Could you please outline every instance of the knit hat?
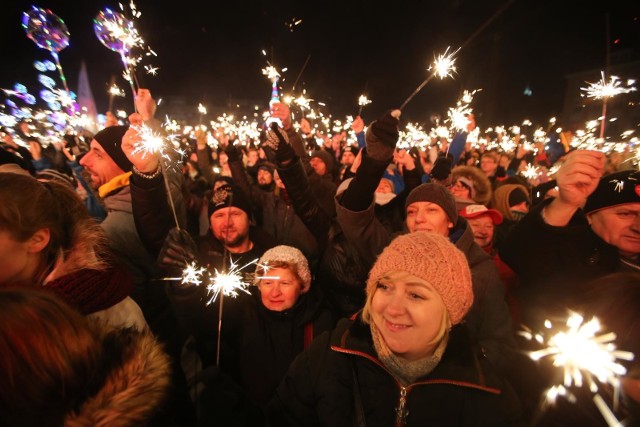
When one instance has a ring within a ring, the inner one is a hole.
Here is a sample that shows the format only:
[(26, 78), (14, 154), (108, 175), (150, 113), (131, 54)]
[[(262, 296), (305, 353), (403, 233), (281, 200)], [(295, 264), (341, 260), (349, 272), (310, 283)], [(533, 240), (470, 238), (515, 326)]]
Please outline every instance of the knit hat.
[(514, 188), (510, 193), (508, 199), (509, 207), (515, 206), (523, 202), (530, 204), (530, 201), (528, 195), (520, 188)]
[(311, 285), (311, 275), (307, 259), (301, 251), (294, 247), (283, 245), (279, 245), (268, 250), (264, 253), (258, 262), (256, 270), (256, 275), (254, 283), (258, 284), (261, 275), (266, 273), (268, 271), (270, 263), (281, 262), (285, 262), (295, 266), (298, 275), (302, 281), (302, 292), (308, 291)]
[(458, 212), (456, 208), (455, 200), (452, 194), (447, 188), (440, 184), (436, 183), (426, 183), (418, 186), (411, 191), (407, 197), (405, 204), (405, 210), (411, 204), (415, 202), (430, 202), (436, 204), (442, 208), (452, 223), (456, 223), (458, 219)]
[(97, 133), (93, 137), (116, 164), (119, 168), (126, 172), (131, 171), (133, 165), (126, 156), (121, 147), (123, 136), (129, 128), (128, 126), (111, 126), (103, 129)]
[(470, 269), (465, 255), (446, 238), (437, 234), (420, 231), (402, 235), (394, 239), (383, 251), (378, 257), (369, 274), (366, 291), (369, 298), (375, 292), (377, 283), (386, 274), (393, 271), (400, 271), (408, 273), (425, 281), (435, 289), (441, 297), (448, 312), (452, 325), (460, 323), (469, 310), (473, 302), (472, 282)]
[(484, 215), (490, 216), (494, 225), (502, 224), (503, 218), (502, 214), (498, 211), (494, 209), (488, 209), (486, 206), (477, 204), (472, 204), (464, 207), (458, 214), (464, 218), (471, 219)]
[(322, 150), (316, 150), (311, 154), (310, 158), (318, 158), (324, 162), (326, 166), (327, 172), (327, 173), (331, 173), (333, 169), (333, 159), (331, 155), (331, 154), (326, 151)]
[(231, 185), (226, 185), (219, 187), (214, 193), (208, 204), (208, 216), (210, 217), (215, 212), (220, 209), (228, 207), (235, 207), (244, 211), (250, 219), (251, 217), (251, 204), (242, 191)]
[(257, 171), (263, 169), (267, 171), (272, 175), (274, 174), (275, 167), (272, 163), (265, 161), (258, 163)]
[(640, 171), (636, 170), (626, 170), (607, 175), (601, 178), (596, 189), (588, 198), (584, 208), (584, 213), (590, 213), (598, 210), (623, 204), (634, 203), (640, 203)]
[(349, 152), (356, 156), (358, 155), (360, 149), (357, 146), (353, 145), (346, 145), (342, 151), (342, 154), (346, 153), (344, 152)]
[[(510, 202), (518, 200), (516, 199), (527, 193), (527, 189), (523, 185), (517, 184), (502, 184), (496, 188), (493, 194), (490, 206), (500, 212), (504, 218), (511, 220), (518, 220), (511, 211), (511, 207), (515, 205)], [(517, 188), (519, 195), (511, 197), (511, 195)]]

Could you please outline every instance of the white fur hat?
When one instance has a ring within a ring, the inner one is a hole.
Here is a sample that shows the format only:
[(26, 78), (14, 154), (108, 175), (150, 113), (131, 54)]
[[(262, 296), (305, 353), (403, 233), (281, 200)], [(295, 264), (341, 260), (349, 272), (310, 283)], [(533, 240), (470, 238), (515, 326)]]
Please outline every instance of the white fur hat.
[(256, 276), (254, 282), (256, 284), (260, 281), (259, 277), (267, 271), (270, 263), (279, 262), (285, 262), (294, 265), (298, 275), (302, 281), (302, 291), (305, 292), (309, 290), (311, 283), (311, 274), (309, 268), (308, 261), (302, 252), (295, 247), (283, 245), (279, 245), (266, 251), (262, 256), (258, 262), (256, 270)]

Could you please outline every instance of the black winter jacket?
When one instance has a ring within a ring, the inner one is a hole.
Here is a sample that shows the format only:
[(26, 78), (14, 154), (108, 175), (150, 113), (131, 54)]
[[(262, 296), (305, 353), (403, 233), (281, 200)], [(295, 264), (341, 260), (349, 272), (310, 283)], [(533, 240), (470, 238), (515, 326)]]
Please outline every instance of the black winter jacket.
[(521, 426), (519, 402), (507, 383), (495, 374), (487, 360), (473, 347), (463, 325), (455, 326), (452, 330), (447, 348), (439, 365), (428, 375), (405, 387), (392, 376), (378, 359), (373, 345), (369, 327), (358, 317), (354, 319), (343, 319), (333, 331), (317, 338), (309, 349), (297, 357), (278, 389), (268, 408), (268, 416), (271, 426), (342, 426), (365, 425), (354, 421), (358, 413), (355, 402), (360, 399), (366, 426)]

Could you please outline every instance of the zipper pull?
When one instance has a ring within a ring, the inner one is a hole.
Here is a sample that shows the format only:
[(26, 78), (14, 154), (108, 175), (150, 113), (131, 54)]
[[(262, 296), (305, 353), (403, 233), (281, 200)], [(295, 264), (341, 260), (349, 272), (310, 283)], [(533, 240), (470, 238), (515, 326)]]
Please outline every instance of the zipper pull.
[(404, 426), (406, 422), (406, 417), (409, 415), (409, 411), (405, 408), (406, 402), (406, 396), (407, 392), (405, 387), (401, 387), (400, 393), (399, 404), (396, 410), (396, 426)]

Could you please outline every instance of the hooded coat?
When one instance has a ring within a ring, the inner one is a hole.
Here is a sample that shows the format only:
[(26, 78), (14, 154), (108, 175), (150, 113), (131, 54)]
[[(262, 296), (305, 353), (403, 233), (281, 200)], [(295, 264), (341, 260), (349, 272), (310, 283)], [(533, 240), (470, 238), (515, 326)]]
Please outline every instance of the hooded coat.
[(96, 377), (101, 379), (94, 386), (96, 391), (85, 399), (77, 410), (67, 415), (64, 425), (76, 427), (99, 427), (116, 426), (123, 427), (147, 425), (154, 425), (154, 421), (160, 420), (162, 414), (161, 410), (170, 385), (169, 373), (170, 369), (169, 358), (151, 334), (147, 333), (140, 334), (128, 329), (105, 329), (97, 322), (96, 331), (103, 343), (106, 363), (102, 365), (102, 371)]

